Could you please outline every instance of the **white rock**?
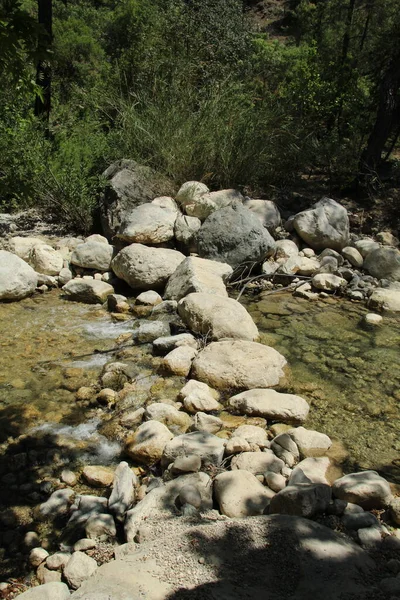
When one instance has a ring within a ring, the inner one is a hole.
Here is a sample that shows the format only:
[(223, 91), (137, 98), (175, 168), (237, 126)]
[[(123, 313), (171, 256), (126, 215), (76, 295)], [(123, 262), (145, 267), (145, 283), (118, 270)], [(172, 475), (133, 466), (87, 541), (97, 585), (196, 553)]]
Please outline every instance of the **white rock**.
[(46, 565), (48, 569), (53, 570), (60, 570), (64, 568), (67, 564), (71, 558), (71, 554), (67, 552), (58, 552), (46, 558)]
[(180, 212), (177, 204), (173, 198), (168, 196), (162, 196), (154, 199), (151, 203), (152, 204), (171, 211), (178, 213)]
[(363, 265), (363, 258), (361, 254), (356, 248), (350, 246), (346, 246), (348, 247), (343, 248), (341, 252), (343, 257), (349, 261), (351, 265), (352, 265), (357, 268), (361, 268)]
[(180, 411), (173, 406), (165, 403), (153, 403), (146, 406), (145, 417), (149, 420), (158, 421), (162, 423), (175, 433), (184, 433), (192, 426), (192, 419), (184, 412)]
[(359, 251), (362, 257), (364, 258), (371, 252), (380, 248), (380, 245), (372, 239), (370, 238), (365, 238), (357, 240), (353, 243), (353, 244), (355, 248)]
[(178, 313), (186, 325), (193, 331), (198, 334), (206, 335), (208, 339), (216, 340), (224, 338), (241, 339), (252, 341), (256, 341), (259, 337), (258, 330), (247, 310), (238, 302), (234, 299), (221, 297), (214, 294), (202, 293), (192, 293), (181, 299), (178, 305)]
[(23, 593), (18, 595), (18, 600), (68, 600), (70, 597), (70, 591), (65, 583), (57, 582), (51, 582), (30, 589)]
[(110, 541), (114, 541), (116, 537), (116, 528), (114, 520), (112, 515), (103, 513), (90, 516), (85, 525), (85, 532), (87, 538), (102, 542)]
[(280, 393), (269, 389), (259, 389), (255, 388), (244, 392), (231, 397), (229, 401), (230, 406), (237, 412), (250, 416), (259, 416), (268, 419), (286, 422), (301, 423), (306, 420), (309, 412), (309, 405), (302, 397), (291, 394)]
[(255, 444), (261, 447), (269, 447), (267, 431), (261, 427), (252, 425), (245, 424), (240, 426), (235, 430), (234, 435), (240, 438), (245, 439), (248, 443)]
[(104, 272), (109, 271), (114, 250), (114, 247), (103, 241), (97, 241), (87, 238), (86, 242), (79, 245), (73, 250), (70, 262), (74, 265), (84, 268), (96, 270)]
[(209, 294), (215, 294), (221, 296), (227, 296), (227, 292), (224, 283), (232, 273), (232, 268), (228, 265), (224, 263), (196, 257), (188, 257), (178, 265), (175, 271), (171, 276), (166, 287), (164, 295), (166, 299), (170, 299), (179, 300), (194, 292), (199, 292)]
[(151, 465), (159, 461), (167, 443), (174, 436), (165, 425), (157, 421), (147, 421), (140, 426), (132, 437), (127, 440), (125, 451), (132, 459), (142, 463)]
[(82, 538), (76, 542), (73, 547), (74, 551), (84, 551), (95, 548), (97, 543), (93, 540), (88, 538)]
[(262, 452), (243, 452), (242, 454), (234, 456), (231, 463), (231, 469), (234, 470), (238, 469), (248, 471), (256, 475), (264, 475), (265, 472), (269, 471), (279, 473), (285, 464), (280, 458), (276, 457), (272, 450), (267, 449)]
[(222, 462), (224, 451), (224, 440), (214, 435), (204, 432), (195, 431), (195, 432), (184, 434), (176, 437), (168, 442), (165, 447), (162, 458), (162, 464), (164, 467), (171, 463), (179, 456), (195, 455), (200, 456), (204, 464), (210, 463), (218, 465)]
[(265, 227), (271, 232), (275, 231), (279, 226), (281, 222), (281, 218), (279, 210), (277, 206), (274, 202), (268, 200), (256, 199), (248, 199), (250, 198), (244, 200), (244, 206), (247, 208), (257, 216), (264, 227)]
[(94, 280), (95, 279), (89, 280), (81, 278), (76, 278), (68, 282), (62, 289), (64, 293), (69, 300), (81, 302), (89, 304), (104, 303), (109, 295), (114, 293), (114, 288), (110, 285), (102, 281)]
[(293, 222), (294, 227), (299, 236), (310, 246), (315, 250), (321, 250), (325, 248), (331, 248), (339, 251), (344, 247), (348, 245), (349, 237), (349, 221), (346, 209), (342, 206), (332, 199), (324, 197), (312, 207), (295, 215)]
[(218, 210), (226, 207), (237, 201), (242, 202), (244, 197), (237, 191), (233, 189), (227, 189), (207, 193), (197, 196), (189, 203), (185, 203), (185, 211), (187, 215), (198, 218), (204, 221), (209, 215)]
[(49, 555), (49, 554), (44, 548), (38, 547), (34, 547), (31, 551), (29, 555), (29, 560), (30, 564), (34, 567), (37, 567), (46, 560)]
[(41, 244), (34, 245), (29, 255), (28, 262), (37, 272), (53, 276), (58, 275), (63, 267), (63, 258), (61, 254), (49, 245)]
[(165, 209), (152, 203), (147, 203), (139, 206), (126, 213), (124, 220), (122, 221), (116, 237), (128, 243), (153, 244), (158, 244), (170, 241), (174, 236), (174, 224), (178, 213), (169, 209)]
[[(364, 321), (367, 325), (372, 326), (376, 326), (381, 324), (383, 320), (383, 316), (373, 313), (369, 313), (364, 316)], [(400, 305), (400, 301), (399, 299), (399, 303)]]
[(338, 498), (359, 505), (365, 509), (385, 508), (392, 499), (392, 494), (389, 483), (374, 471), (363, 471), (346, 475), (335, 481), (333, 485), (333, 494)]
[(264, 514), (274, 493), (259, 482), (255, 475), (245, 470), (237, 470), (220, 473), (215, 479), (214, 486), (215, 496), (220, 508), (221, 513), (231, 518), (244, 517)]
[(174, 227), (174, 233), (176, 240), (186, 246), (189, 251), (196, 251), (196, 235), (199, 230), (201, 226), (201, 220), (196, 217), (192, 217), (185, 215), (178, 215)]
[(267, 486), (276, 493), (280, 491), (286, 487), (286, 479), (281, 474), (268, 471), (264, 475)]
[(64, 576), (72, 589), (76, 589), (97, 570), (97, 562), (92, 558), (81, 552), (78, 551), (73, 553), (64, 571)]
[(38, 277), (33, 268), (22, 259), (12, 253), (0, 250), (0, 300), (20, 300), (32, 294), (37, 286)]
[(390, 312), (400, 312), (400, 290), (383, 288), (376, 288), (373, 292), (369, 298), (368, 303), (368, 307), (375, 310), (377, 309)]
[(222, 420), (218, 417), (199, 411), (195, 414), (193, 429), (196, 431), (209, 433), (214, 434), (221, 430), (223, 426)]
[(325, 434), (312, 430), (305, 429), (304, 427), (297, 427), (286, 432), (293, 440), (299, 448), (301, 457), (306, 457), (308, 453), (314, 454), (319, 451), (322, 454), (331, 447), (332, 443), (331, 439)]
[(391, 232), (387, 231), (383, 231), (376, 234), (376, 239), (381, 243), (384, 245), (393, 246), (398, 246), (399, 242), (398, 238), (395, 237)]
[(367, 255), (364, 261), (364, 269), (368, 271), (372, 276), (381, 279), (385, 278), (394, 280), (395, 281), (400, 281), (400, 253), (396, 248), (383, 247), (372, 251)]
[(176, 348), (170, 352), (164, 357), (163, 362), (163, 367), (169, 372), (179, 376), (188, 376), (191, 369), (193, 360), (197, 354), (197, 350), (189, 346), (181, 346)]
[(133, 505), (135, 497), (135, 489), (139, 484), (138, 478), (130, 468), (127, 462), (124, 461), (120, 462), (115, 471), (112, 491), (108, 503), (110, 512), (114, 514), (116, 519), (122, 521), (127, 510)]
[(28, 237), (16, 236), (9, 239), (9, 244), (10, 252), (16, 255), (20, 258), (27, 262), (29, 261), (30, 254), (33, 248), (38, 245), (46, 245), (46, 242), (42, 239), (34, 237)]
[(150, 290), (143, 292), (137, 296), (136, 300), (136, 304), (148, 306), (155, 306), (161, 303), (162, 302), (162, 298), (158, 293), (153, 290)]
[(65, 489), (60, 489), (53, 492), (46, 502), (42, 503), (39, 508), (40, 515), (44, 518), (54, 519), (58, 517), (63, 516), (69, 512), (75, 493), (72, 489), (64, 488)]
[(328, 477), (328, 472), (331, 465), (331, 460), (327, 457), (308, 457), (300, 462), (293, 470), (289, 480), (289, 485), (293, 485), (301, 483), (323, 483), (329, 485), (331, 482)]
[(180, 346), (189, 346), (197, 350), (198, 348), (198, 343), (195, 337), (192, 334), (186, 333), (171, 336), (159, 337), (153, 341), (153, 348), (156, 353), (161, 354), (165, 354)]
[(225, 455), (238, 454), (244, 452), (250, 452), (250, 445), (246, 439), (233, 435), (227, 442), (225, 449)]
[(204, 184), (199, 182), (193, 181), (188, 181), (183, 184), (179, 190), (175, 198), (177, 203), (184, 209), (188, 204), (192, 204), (200, 197), (204, 194), (209, 193), (209, 188)]
[(275, 260), (286, 260), (293, 256), (298, 256), (299, 252), (298, 246), (291, 240), (285, 239), (283, 240), (277, 240), (275, 244), (276, 249), (275, 252)]
[(327, 291), (335, 291), (346, 286), (348, 282), (343, 278), (339, 277), (330, 273), (319, 273), (312, 278), (312, 285), (316, 288), (320, 290)]
[(63, 267), (59, 273), (58, 278), (59, 285), (61, 286), (61, 287), (67, 283), (72, 279), (73, 279), (73, 275), (70, 269), (65, 267), (64, 268)]

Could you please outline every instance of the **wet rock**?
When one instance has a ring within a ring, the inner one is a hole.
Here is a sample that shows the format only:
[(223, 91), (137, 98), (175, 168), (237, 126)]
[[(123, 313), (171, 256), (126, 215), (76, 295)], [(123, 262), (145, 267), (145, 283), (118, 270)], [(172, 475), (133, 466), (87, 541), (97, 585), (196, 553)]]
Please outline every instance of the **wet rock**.
[(110, 285), (102, 281), (91, 279), (91, 280), (80, 278), (70, 280), (62, 289), (67, 299), (90, 304), (103, 303), (107, 300), (108, 295), (113, 294), (115, 289)]
[(270, 514), (279, 513), (306, 517), (310, 518), (317, 514), (325, 512), (331, 500), (331, 489), (328, 485), (322, 484), (315, 484), (303, 484), (289, 485), (284, 489), (277, 493), (272, 499), (270, 505)]
[(248, 471), (256, 475), (264, 475), (264, 473), (268, 471), (272, 472), (279, 473), (285, 464), (280, 458), (276, 457), (272, 450), (268, 449), (262, 452), (243, 452), (242, 454), (234, 456), (231, 463), (231, 470), (243, 470)]
[(160, 289), (165, 285), (168, 279), (185, 258), (183, 254), (174, 250), (162, 248), (153, 248), (145, 246), (141, 244), (134, 243), (121, 250), (112, 261), (112, 269), (117, 276), (125, 281), (131, 288), (139, 290)]
[(249, 262), (254, 263), (261, 262), (274, 252), (275, 246), (273, 239), (267, 230), (263, 227), (258, 218), (239, 202), (228, 207), (223, 208), (212, 214), (206, 219), (198, 233), (198, 250), (200, 257), (227, 263), (233, 267)]
[(400, 290), (383, 288), (377, 288), (373, 292), (369, 298), (368, 303), (368, 308), (375, 310), (381, 310), (391, 312), (400, 312)]
[(114, 478), (114, 473), (111, 468), (100, 466), (91, 465), (84, 467), (82, 474), (84, 478), (90, 486), (97, 487), (108, 487), (112, 485)]
[(77, 245), (73, 251), (70, 261), (72, 264), (82, 268), (91, 269), (102, 272), (109, 271), (114, 252), (114, 248), (106, 242), (106, 243), (87, 238), (87, 240), (82, 244)]
[(321, 250), (327, 248), (331, 248), (338, 251), (347, 246), (349, 239), (349, 221), (346, 209), (335, 201), (325, 197), (318, 202), (311, 208), (301, 212), (295, 215), (293, 222), (294, 227), (299, 236), (310, 246), (315, 250)]
[(153, 403), (146, 406), (145, 417), (149, 420), (159, 421), (165, 425), (171, 430), (176, 433), (184, 433), (192, 426), (192, 418), (184, 412), (178, 410), (172, 405), (164, 403)]
[(335, 497), (357, 504), (366, 509), (380, 508), (388, 506), (392, 499), (392, 495), (390, 487), (387, 481), (381, 477), (374, 471), (365, 471), (357, 473), (353, 473), (336, 480), (333, 485), (333, 493)]
[(115, 540), (116, 536), (116, 528), (114, 520), (112, 515), (108, 514), (97, 514), (90, 517), (87, 521), (85, 525), (85, 533), (87, 538), (102, 542)]
[(215, 478), (214, 487), (215, 494), (221, 513), (231, 518), (244, 517), (264, 514), (269, 505), (274, 492), (263, 486), (253, 474), (245, 470), (237, 470), (221, 473)]
[(171, 276), (167, 284), (164, 295), (166, 299), (179, 300), (192, 293), (198, 293), (215, 294), (219, 296), (227, 296), (227, 292), (224, 283), (232, 273), (232, 268), (225, 263), (196, 257), (189, 257), (182, 261)]
[(242, 339), (250, 341), (256, 341), (259, 337), (258, 330), (251, 317), (244, 307), (234, 299), (228, 298), (223, 298), (215, 294), (199, 293), (191, 293), (181, 300), (178, 304), (178, 313), (186, 325), (197, 334), (206, 335), (211, 339), (216, 340), (223, 338)]
[(364, 316), (364, 322), (367, 326), (371, 326), (373, 327), (377, 326), (381, 324), (384, 318), (380, 315), (372, 313), (369, 313)]
[(0, 250), (0, 300), (11, 301), (20, 300), (32, 294), (37, 286), (38, 277), (33, 268), (20, 258), (12, 253)]
[(189, 346), (180, 346), (168, 353), (163, 360), (163, 366), (167, 371), (176, 375), (185, 377), (188, 376), (191, 369), (193, 360), (197, 354), (197, 350)]
[(274, 390), (256, 388), (244, 392), (231, 397), (229, 401), (230, 406), (240, 414), (244, 414), (250, 416), (260, 416), (269, 419), (292, 423), (301, 423), (306, 420), (309, 412), (309, 405), (302, 397), (291, 394), (278, 393)]
[(140, 426), (132, 437), (127, 440), (125, 451), (132, 459), (140, 463), (152, 465), (160, 460), (166, 445), (173, 435), (165, 425), (157, 421), (147, 421)]
[(119, 421), (122, 426), (129, 427), (133, 427), (140, 424), (142, 421), (144, 416), (145, 410), (142, 406), (140, 408), (132, 410), (126, 410), (121, 416)]
[(156, 353), (162, 355), (167, 353), (178, 347), (183, 346), (189, 346), (197, 350), (198, 344), (196, 338), (192, 334), (186, 333), (170, 336), (166, 336), (157, 338), (153, 342), (153, 348)]
[(161, 303), (162, 302), (162, 298), (158, 293), (153, 290), (149, 290), (145, 292), (143, 292), (136, 297), (136, 304), (148, 306), (155, 306)]
[(174, 236), (174, 226), (177, 214), (169, 209), (163, 208), (153, 203), (149, 203), (140, 205), (124, 215), (119, 228), (116, 238), (128, 243), (153, 244), (159, 244), (170, 241)]
[(244, 201), (244, 206), (252, 212), (258, 217), (262, 225), (272, 234), (280, 225), (281, 221), (281, 216), (278, 207), (274, 202), (267, 200), (246, 198)]
[(195, 414), (193, 428), (196, 431), (209, 433), (214, 434), (221, 430), (223, 426), (222, 420), (218, 417), (210, 415), (200, 411)]
[(115, 406), (116, 403), (118, 399), (118, 395), (116, 391), (110, 388), (103, 388), (97, 395), (96, 400), (97, 398), (97, 402), (103, 406), (111, 407)]
[(73, 589), (76, 589), (97, 570), (97, 564), (94, 559), (79, 551), (75, 551), (72, 555), (64, 571), (64, 576), (67, 581), (69, 586)]
[(195, 431), (195, 432), (184, 434), (176, 437), (168, 442), (165, 447), (162, 458), (162, 464), (165, 468), (178, 457), (182, 456), (193, 455), (199, 456), (202, 460), (202, 464), (210, 464), (219, 465), (222, 461), (224, 453), (224, 440), (214, 435), (204, 432)]
[(372, 276), (378, 279), (383, 279), (385, 278), (396, 281), (400, 281), (400, 253), (397, 249), (385, 247), (374, 250), (367, 255), (364, 261), (364, 269), (368, 271)]
[(30, 589), (23, 593), (18, 596), (18, 600), (68, 600), (70, 597), (70, 592), (67, 585), (65, 583), (57, 582), (51, 582)]
[(229, 341), (213, 342), (198, 354), (193, 363), (193, 377), (208, 384), (212, 387), (219, 388), (241, 389), (266, 388), (278, 385), (280, 380), (284, 377), (284, 369), (287, 360), (273, 348), (252, 342), (240, 340)]

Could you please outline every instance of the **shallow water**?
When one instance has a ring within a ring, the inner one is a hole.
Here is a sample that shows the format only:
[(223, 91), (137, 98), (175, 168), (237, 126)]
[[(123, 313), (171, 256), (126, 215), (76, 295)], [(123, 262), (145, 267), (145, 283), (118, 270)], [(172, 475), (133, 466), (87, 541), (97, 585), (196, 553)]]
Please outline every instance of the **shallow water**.
[(285, 293), (273, 294), (264, 292), (259, 295), (242, 299), (259, 328), (262, 342), (275, 348), (286, 357), (291, 369), (290, 386), (292, 391), (306, 398), (312, 406), (306, 426), (317, 429), (343, 441), (349, 453), (349, 467), (379, 469), (392, 479), (400, 481), (400, 440), (400, 319), (394, 315), (385, 317), (381, 326), (369, 329), (362, 325), (363, 316), (369, 311), (363, 305), (332, 298), (315, 302), (293, 297)]

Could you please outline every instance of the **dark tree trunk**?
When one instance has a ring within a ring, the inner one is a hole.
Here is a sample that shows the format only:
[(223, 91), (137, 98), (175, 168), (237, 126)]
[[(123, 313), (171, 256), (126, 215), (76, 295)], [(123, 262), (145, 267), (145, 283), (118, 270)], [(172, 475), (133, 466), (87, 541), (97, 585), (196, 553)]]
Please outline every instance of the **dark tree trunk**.
[(367, 145), (361, 156), (359, 170), (362, 177), (375, 172), (382, 161), (382, 153), (389, 138), (398, 127), (400, 120), (400, 51), (393, 58), (383, 78), (380, 89), (379, 102), (376, 119), (368, 140)]
[[(40, 116), (48, 121), (51, 107), (51, 66), (48, 58), (42, 58), (37, 65), (36, 81), (37, 85), (41, 88), (42, 92), (41, 96), (37, 95), (35, 102), (35, 115)], [(38, 0), (38, 20), (40, 25), (42, 25), (42, 30), (39, 35), (38, 46), (38, 50), (39, 56), (44, 56), (51, 46), (52, 40), (52, 0)]]

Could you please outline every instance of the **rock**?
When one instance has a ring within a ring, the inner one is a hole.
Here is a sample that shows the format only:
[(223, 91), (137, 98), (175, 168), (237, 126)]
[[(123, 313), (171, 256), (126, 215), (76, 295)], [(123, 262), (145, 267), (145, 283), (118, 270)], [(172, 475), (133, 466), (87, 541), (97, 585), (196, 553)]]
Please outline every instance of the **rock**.
[(298, 462), (299, 458), (299, 451), (297, 445), (287, 433), (281, 433), (275, 437), (271, 444), (271, 448), (275, 454), (285, 462), (287, 466), (291, 468)]
[(162, 298), (158, 293), (153, 290), (149, 290), (144, 292), (143, 292), (136, 297), (136, 304), (148, 306), (155, 306), (161, 303), (162, 302)]
[(114, 478), (114, 473), (111, 468), (100, 466), (93, 466), (92, 465), (84, 467), (82, 474), (84, 478), (90, 486), (97, 487), (108, 487), (112, 485)]
[(169, 428), (174, 433), (184, 433), (192, 426), (192, 420), (186, 413), (178, 410), (174, 406), (163, 403), (153, 403), (146, 406), (145, 416), (147, 419), (161, 422)]
[(207, 193), (199, 195), (193, 198), (192, 202), (185, 204), (185, 210), (186, 214), (192, 217), (198, 217), (201, 221), (205, 219), (214, 212), (229, 206), (236, 202), (242, 203), (243, 197), (239, 192), (233, 189), (227, 189)]
[(201, 220), (196, 217), (192, 217), (184, 215), (178, 215), (174, 227), (174, 235), (177, 241), (184, 245), (189, 252), (197, 250), (197, 243), (196, 236), (201, 226)]
[(287, 363), (284, 357), (272, 348), (253, 342), (238, 340), (213, 342), (198, 354), (193, 363), (193, 377), (208, 384), (212, 387), (219, 388), (241, 389), (264, 388), (276, 386), (284, 375), (283, 369)]
[(120, 425), (127, 427), (133, 427), (140, 424), (142, 421), (145, 411), (143, 407), (137, 409), (124, 411), (120, 418)]
[(57, 582), (51, 582), (29, 589), (23, 593), (18, 595), (18, 600), (68, 600), (70, 597), (70, 591), (65, 583)]
[(113, 260), (111, 266), (115, 274), (134, 289), (142, 290), (157, 289), (162, 288), (181, 262), (185, 259), (184, 255), (174, 250), (162, 248), (152, 248), (139, 244), (132, 244), (119, 252)]
[(214, 434), (221, 430), (223, 426), (222, 420), (218, 417), (207, 414), (203, 412), (197, 412), (194, 418), (194, 422), (193, 429), (200, 432), (206, 432), (212, 434)]
[(361, 254), (356, 248), (350, 246), (346, 246), (348, 247), (343, 248), (341, 252), (343, 257), (350, 262), (351, 265), (357, 268), (361, 268), (363, 265), (363, 258)]
[(93, 515), (105, 513), (107, 512), (108, 502), (107, 498), (90, 495), (80, 495), (76, 497), (74, 505), (71, 506), (71, 516), (67, 524), (66, 532), (81, 533), (84, 529), (87, 520)]
[(49, 553), (44, 548), (38, 547), (34, 547), (31, 551), (29, 555), (29, 560), (30, 564), (34, 567), (37, 567), (46, 560), (49, 555)]
[(272, 472), (279, 473), (285, 464), (280, 458), (276, 457), (272, 450), (267, 449), (262, 452), (243, 452), (242, 454), (232, 457), (231, 466), (232, 471), (237, 470), (244, 470), (250, 472), (254, 475), (264, 475), (264, 473), (268, 471)]
[(20, 300), (32, 294), (37, 286), (38, 277), (33, 268), (22, 259), (15, 255), (6, 251), (0, 250), (0, 300), (5, 301), (9, 301)]
[(264, 475), (267, 486), (276, 493), (280, 491), (286, 487), (286, 479), (281, 474), (268, 471)]
[(276, 248), (275, 253), (274, 259), (278, 261), (285, 261), (292, 257), (297, 257), (299, 253), (299, 249), (297, 245), (292, 240), (286, 239), (281, 240), (277, 240), (275, 243)]
[(53, 276), (40, 273), (38, 273), (38, 286), (42, 286), (44, 285), (49, 288), (52, 288), (57, 287), (58, 283), (57, 278)]
[(25, 549), (30, 550), (41, 545), (40, 543), (40, 539), (38, 535), (35, 531), (28, 531), (24, 536), (23, 544)]
[(135, 208), (124, 216), (117, 234), (116, 238), (128, 243), (155, 244), (159, 244), (170, 241), (174, 236), (174, 226), (177, 214), (169, 209), (165, 209), (152, 203), (144, 204)]
[(46, 567), (51, 570), (62, 570), (67, 564), (71, 557), (71, 554), (67, 552), (58, 552), (46, 558)]
[(180, 212), (179, 208), (177, 204), (173, 198), (169, 196), (161, 196), (152, 200), (151, 204), (161, 207), (161, 208), (169, 210), (175, 213), (180, 214)]
[(293, 222), (294, 227), (297, 233), (302, 239), (305, 242), (315, 250), (322, 250), (326, 248), (330, 248), (339, 251), (348, 245), (349, 237), (349, 221), (346, 209), (335, 201), (325, 197), (320, 200), (311, 208), (301, 212), (295, 215)]
[(385, 578), (380, 581), (380, 587), (382, 591), (386, 594), (386, 598), (389, 598), (390, 600), (394, 600), (400, 596), (400, 577), (388, 577), (390, 578)]
[(135, 489), (139, 484), (138, 478), (130, 468), (127, 462), (121, 461), (117, 467), (114, 474), (114, 479), (112, 491), (108, 503), (109, 510), (114, 515), (117, 520), (122, 521), (127, 510), (133, 505), (135, 497)]
[(201, 467), (201, 460), (200, 456), (196, 455), (190, 455), (186, 456), (181, 456), (176, 458), (172, 465), (171, 470), (175, 473), (180, 473), (198, 472)]
[(194, 292), (199, 292), (209, 294), (216, 294), (219, 296), (227, 296), (227, 292), (224, 283), (232, 273), (232, 268), (228, 265), (224, 263), (203, 259), (196, 257), (189, 257), (182, 261), (179, 265), (168, 281), (165, 291), (165, 298), (170, 299), (178, 300)]
[(180, 346), (189, 346), (197, 350), (198, 343), (195, 337), (191, 334), (188, 333), (178, 334), (179, 335), (160, 337), (153, 341), (153, 348), (156, 354), (165, 354)]
[(251, 452), (250, 445), (245, 439), (233, 435), (227, 442), (225, 448), (225, 454), (227, 455), (238, 454), (244, 452)]
[(266, 275), (272, 275), (277, 272), (280, 266), (280, 263), (273, 261), (272, 262), (270, 258), (262, 264), (262, 268), (261, 269), (263, 274)]
[(362, 511), (361, 513), (355, 513), (343, 515), (342, 520), (343, 525), (348, 529), (357, 530), (363, 528), (371, 527), (379, 525), (379, 522), (375, 516), (371, 513)]
[(35, 237), (28, 237), (16, 236), (11, 238), (10, 239), (8, 245), (10, 252), (15, 255), (27, 262), (28, 262), (32, 250), (35, 246), (40, 245), (46, 245), (46, 243), (43, 239)]
[(330, 273), (319, 273), (312, 278), (312, 285), (316, 288), (320, 290), (327, 291), (336, 291), (346, 286), (348, 282), (343, 278), (339, 277)]
[(164, 467), (173, 462), (177, 457), (191, 455), (201, 456), (202, 464), (209, 464), (220, 465), (222, 461), (224, 453), (224, 440), (214, 435), (204, 432), (195, 431), (195, 432), (184, 434), (176, 437), (168, 442), (165, 446), (162, 458), (162, 464)]
[(37, 272), (52, 276), (58, 275), (63, 267), (63, 259), (62, 255), (49, 245), (43, 244), (38, 244), (33, 246), (29, 254), (27, 261)]
[(104, 303), (109, 295), (114, 293), (114, 288), (110, 285), (102, 281), (92, 279), (92, 280), (80, 279), (73, 279), (64, 285), (62, 289), (67, 299), (89, 304)]
[(73, 589), (76, 589), (97, 570), (97, 564), (94, 559), (79, 551), (75, 551), (72, 555), (64, 571), (64, 576), (67, 581), (69, 586)]
[(364, 261), (364, 269), (370, 273), (374, 277), (378, 279), (388, 279), (396, 281), (400, 281), (400, 253), (397, 249), (385, 247), (370, 251)]
[(204, 184), (200, 182), (192, 181), (188, 181), (183, 184), (179, 190), (175, 198), (176, 202), (180, 205), (182, 209), (185, 209), (187, 205), (191, 205), (195, 204), (198, 199), (203, 195), (209, 192), (209, 188)]
[(160, 460), (167, 442), (174, 436), (165, 425), (157, 421), (148, 421), (139, 426), (134, 435), (127, 440), (125, 451), (132, 459), (140, 463), (152, 465)]
[(353, 242), (354, 247), (358, 250), (363, 258), (364, 258), (371, 252), (380, 248), (380, 245), (372, 239), (370, 238), (362, 238), (364, 239), (360, 239)]
[[(364, 323), (368, 326), (374, 327), (379, 325), (383, 322), (383, 317), (380, 315), (372, 313), (369, 313), (364, 316)], [(399, 300), (399, 307), (400, 305), (400, 298)]]
[(96, 543), (94, 540), (87, 538), (82, 538), (76, 542), (73, 547), (74, 552), (75, 551), (81, 551), (83, 552), (92, 549), (96, 547)]
[(390, 516), (396, 524), (396, 525), (400, 525), (400, 497), (393, 497), (390, 502), (389, 507)]
[(178, 302), (178, 313), (186, 325), (193, 331), (198, 334), (205, 335), (210, 339), (217, 340), (223, 338), (241, 339), (252, 341), (259, 339), (259, 335), (258, 330), (247, 310), (238, 302), (234, 299), (221, 297), (213, 294), (201, 293), (192, 293)]
[(312, 484), (303, 484), (289, 485), (275, 495), (272, 499), (270, 505), (270, 514), (286, 514), (306, 517), (310, 518), (317, 514), (325, 512), (331, 500), (331, 489), (328, 485), (310, 483)]
[(369, 309), (378, 310), (376, 309), (391, 312), (400, 312), (400, 290), (384, 288), (376, 288), (372, 293), (369, 299), (367, 304)]
[(189, 346), (181, 346), (174, 349), (165, 356), (163, 360), (163, 366), (167, 371), (176, 375), (185, 377), (188, 376), (191, 369), (193, 360), (197, 354), (197, 350)]
[(328, 472), (331, 465), (331, 460), (327, 457), (321, 457), (317, 458), (309, 457), (300, 462), (293, 470), (288, 482), (290, 485), (294, 485), (306, 483), (323, 483), (330, 486), (331, 481), (329, 481)]
[(73, 275), (71, 270), (68, 268), (62, 268), (59, 273), (58, 278), (58, 283), (61, 288), (63, 286), (73, 279)]
[(235, 430), (234, 435), (240, 438), (245, 439), (248, 443), (257, 445), (262, 448), (269, 447), (268, 436), (266, 430), (261, 427), (252, 425), (245, 424), (240, 426)]
[(367, 510), (383, 508), (389, 505), (392, 499), (392, 495), (389, 483), (374, 471), (363, 471), (346, 475), (340, 478), (335, 481), (332, 488), (334, 496), (340, 499), (357, 504)]
[(309, 405), (302, 397), (291, 394), (286, 394), (267, 389), (251, 389), (231, 397), (229, 401), (230, 406), (240, 414), (244, 414), (250, 416), (259, 416), (268, 419), (291, 423), (303, 423), (307, 418), (309, 411)]
[(169, 337), (170, 331), (170, 327), (168, 323), (161, 321), (146, 321), (140, 320), (138, 324), (137, 328), (133, 330), (133, 338), (136, 343), (142, 344), (151, 343), (155, 340), (161, 337)]
[(221, 513), (231, 518), (244, 517), (264, 514), (269, 505), (274, 492), (263, 486), (253, 474), (244, 470), (222, 472), (215, 478), (214, 487), (215, 494)]
[(256, 215), (259, 219), (262, 225), (272, 233), (280, 226), (281, 220), (279, 209), (275, 203), (267, 200), (246, 198), (244, 201), (244, 206)]
[(377, 233), (376, 236), (377, 241), (386, 246), (397, 246), (399, 245), (399, 241), (391, 232), (387, 231), (384, 231)]
[(100, 213), (102, 226), (106, 236), (110, 239), (117, 233), (125, 215), (130, 213), (135, 207), (150, 202), (161, 194), (174, 195), (175, 188), (171, 181), (148, 167), (139, 164), (131, 160), (122, 159), (112, 164), (104, 173), (108, 183), (100, 202)]
[(114, 407), (117, 402), (118, 398), (118, 395), (116, 391), (112, 389), (108, 388), (104, 388), (98, 393), (96, 398), (98, 403), (103, 406), (110, 407)]
[(194, 414), (199, 411), (204, 412), (210, 412), (218, 410), (222, 407), (215, 398), (216, 394), (205, 384), (203, 384), (194, 380), (190, 380), (180, 392), (180, 396), (182, 396), (185, 409), (190, 413)]
[(69, 511), (75, 494), (73, 490), (68, 488), (60, 489), (53, 492), (46, 502), (42, 503), (39, 508), (39, 512), (42, 518), (54, 519), (66, 515)]
[(358, 529), (357, 533), (358, 539), (362, 547), (372, 549), (378, 549), (382, 541), (382, 530), (379, 526), (375, 525), (376, 526), (362, 528)]
[(274, 252), (275, 246), (274, 241), (269, 233), (261, 224), (257, 217), (239, 203), (219, 210), (209, 216), (203, 224), (198, 233), (198, 252), (201, 257), (227, 263), (233, 267), (249, 262), (254, 263), (261, 262)]
[(115, 540), (116, 536), (116, 527), (114, 521), (113, 516), (109, 514), (97, 514), (90, 517), (87, 521), (85, 525), (85, 532), (87, 538), (102, 542)]
[(189, 504), (197, 509), (200, 509), (202, 502), (202, 498), (199, 490), (196, 486), (187, 484), (182, 487), (179, 493), (179, 500), (181, 505)]
[(296, 256), (292, 256), (284, 263), (279, 267), (279, 273), (290, 275), (291, 274), (296, 274), (304, 276), (311, 276), (318, 272), (320, 268), (320, 263), (314, 258), (311, 259), (298, 255)]
[(73, 250), (70, 262), (74, 265), (84, 268), (104, 272), (109, 271), (114, 250), (113, 246), (103, 242), (94, 240), (86, 239), (90, 241), (86, 241), (82, 244), (80, 244)]
[(298, 447), (300, 451), (300, 455), (304, 458), (310, 455), (318, 456), (318, 454), (323, 454), (331, 447), (332, 443), (331, 439), (326, 435), (313, 430), (308, 430), (303, 427), (297, 427), (297, 428), (288, 430), (287, 434), (291, 437)]

